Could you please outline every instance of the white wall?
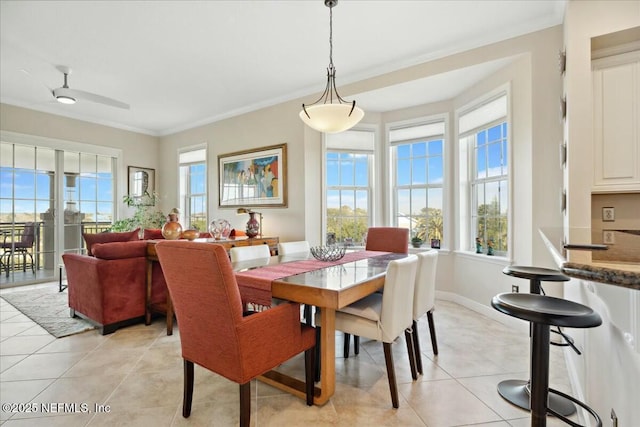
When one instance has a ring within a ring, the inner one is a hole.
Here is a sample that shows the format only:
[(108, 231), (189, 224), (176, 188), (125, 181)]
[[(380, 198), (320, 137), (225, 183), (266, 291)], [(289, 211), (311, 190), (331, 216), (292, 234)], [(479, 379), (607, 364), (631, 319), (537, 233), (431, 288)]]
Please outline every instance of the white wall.
[[(207, 143), (209, 172), (208, 182), (209, 220), (221, 218), (227, 219), (234, 228), (244, 230), (248, 219), (247, 215), (236, 215), (236, 208), (219, 208), (218, 203), (218, 155), (284, 143), (287, 143), (287, 172), (288, 208), (255, 208), (263, 214), (263, 228), (265, 236), (277, 236), (283, 241), (304, 239), (306, 231), (305, 188), (309, 174), (306, 170), (305, 158), (307, 146), (310, 150), (319, 149), (320, 141), (319, 135), (306, 141), (304, 125), (297, 115), (301, 104), (297, 102), (289, 102), (160, 138), (161, 154), (161, 168), (163, 172), (160, 177), (162, 188), (167, 190), (167, 194), (174, 198), (173, 203), (178, 204), (177, 152), (179, 148), (203, 143)], [(318, 198), (320, 189), (309, 195)], [(318, 169), (312, 159), (309, 168)]]

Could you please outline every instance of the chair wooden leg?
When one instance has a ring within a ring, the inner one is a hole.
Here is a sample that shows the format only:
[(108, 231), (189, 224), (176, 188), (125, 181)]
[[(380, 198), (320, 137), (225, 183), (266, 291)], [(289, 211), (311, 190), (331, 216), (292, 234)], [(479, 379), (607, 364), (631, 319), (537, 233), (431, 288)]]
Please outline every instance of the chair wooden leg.
[(409, 360), (412, 378), (413, 380), (417, 380), (416, 355), (414, 345), (413, 335), (417, 333), (414, 329), (413, 331), (408, 328), (405, 331), (405, 338)]
[(173, 334), (173, 323), (174, 313), (172, 301), (169, 294), (167, 292), (166, 303), (166, 325), (167, 335), (169, 336)]
[(312, 326), (312, 319), (313, 321), (312, 312), (312, 306), (307, 304), (305, 304), (303, 310), (303, 315), (305, 322), (308, 326)]
[(354, 335), (354, 353), (357, 355), (359, 355), (360, 340), (360, 336)]
[(421, 355), (421, 346), (420, 348), (418, 329), (417, 321), (414, 320), (412, 324), (412, 329), (413, 331), (412, 336), (415, 356), (416, 360), (416, 365), (417, 371), (421, 376), (423, 373), (423, 369)]
[(321, 349), (320, 345), (321, 341), (321, 327), (318, 325), (316, 325), (316, 334), (315, 357), (315, 382), (319, 382), (321, 374), (321, 357), (320, 353)]
[(305, 351), (305, 374), (306, 396), (307, 405), (312, 407), (314, 400), (314, 390), (315, 386), (314, 382), (315, 376), (315, 366), (316, 358), (315, 356), (316, 350), (315, 346)]
[(344, 338), (343, 355), (345, 359), (349, 357), (350, 347), (350, 339), (351, 335), (347, 333), (344, 333)]
[(250, 427), (251, 401), (251, 381), (248, 382), (239, 385), (240, 395), (240, 427)]
[(429, 326), (432, 345), (432, 347), (434, 355), (438, 355), (438, 350), (436, 336), (435, 326), (433, 316), (433, 309), (427, 312), (427, 317)]
[(184, 383), (183, 406), (183, 417), (187, 419), (190, 415), (191, 410), (193, 393), (194, 381), (194, 363), (185, 359), (183, 360), (184, 370)]
[(391, 343), (383, 343), (384, 352), (388, 378), (393, 408), (398, 408), (399, 406), (398, 393), (392, 352)]

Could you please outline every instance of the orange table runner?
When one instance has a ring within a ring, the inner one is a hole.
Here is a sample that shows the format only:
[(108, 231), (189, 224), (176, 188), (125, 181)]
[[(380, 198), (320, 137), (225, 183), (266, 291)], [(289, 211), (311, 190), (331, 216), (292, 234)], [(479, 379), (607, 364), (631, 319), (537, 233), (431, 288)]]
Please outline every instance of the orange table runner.
[(271, 285), (272, 281), (286, 277), (317, 270), (333, 266), (387, 254), (389, 252), (373, 251), (365, 251), (347, 252), (344, 257), (339, 260), (333, 261), (321, 261), (314, 259), (301, 260), (283, 263), (277, 265), (262, 267), (251, 270), (236, 273), (236, 277), (242, 298), (244, 303), (252, 303), (265, 306), (270, 306), (272, 297), (271, 290)]

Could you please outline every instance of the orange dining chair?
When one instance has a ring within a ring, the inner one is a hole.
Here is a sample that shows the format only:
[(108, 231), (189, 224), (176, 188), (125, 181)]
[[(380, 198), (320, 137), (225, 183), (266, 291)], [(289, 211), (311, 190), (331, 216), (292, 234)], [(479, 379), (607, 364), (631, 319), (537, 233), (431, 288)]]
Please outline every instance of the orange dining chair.
[(235, 275), (225, 248), (221, 245), (182, 241), (158, 241), (156, 249), (172, 300), (180, 332), (184, 372), (183, 418), (190, 417), (194, 384), (194, 363), (222, 376), (240, 385), (240, 426), (249, 426), (251, 410), (251, 380), (267, 372), (300, 353), (305, 351), (306, 402), (312, 406), (314, 393), (315, 335), (314, 329), (300, 322), (300, 308), (298, 303), (285, 303), (264, 311), (244, 316), (241, 298)]
[[(370, 227), (367, 232), (365, 250), (390, 252), (407, 254), (409, 251), (409, 229), (396, 227)], [(343, 352), (344, 358), (348, 358), (350, 349), (350, 334), (345, 334), (344, 339)], [(354, 350), (355, 354), (359, 354), (359, 337), (354, 335)]]
[(370, 227), (367, 232), (365, 249), (373, 251), (382, 251), (407, 254), (409, 249), (409, 229), (394, 227)]
[(412, 328), (410, 332), (413, 340), (413, 346), (415, 351), (417, 371), (419, 374), (423, 374), (421, 352), (418, 333), (417, 320), (426, 313), (430, 332), (432, 347), (434, 355), (438, 355), (438, 350), (436, 338), (436, 334), (433, 316), (433, 311), (435, 307), (435, 295), (436, 273), (438, 254), (437, 250), (431, 250), (417, 253), (418, 260), (413, 305), (413, 319)]
[[(413, 341), (410, 335), (409, 328), (412, 322), (412, 311), (407, 309), (413, 305), (415, 280), (418, 260), (414, 254), (407, 257), (389, 262), (385, 277), (385, 292), (372, 294), (336, 311), (335, 316), (335, 329), (358, 336), (362, 336), (382, 342), (392, 403), (393, 408), (399, 408), (399, 403), (392, 349), (393, 342), (404, 332), (413, 380), (417, 379)], [(321, 318), (316, 318), (316, 325), (320, 324)], [(322, 316), (321, 312), (316, 316)]]

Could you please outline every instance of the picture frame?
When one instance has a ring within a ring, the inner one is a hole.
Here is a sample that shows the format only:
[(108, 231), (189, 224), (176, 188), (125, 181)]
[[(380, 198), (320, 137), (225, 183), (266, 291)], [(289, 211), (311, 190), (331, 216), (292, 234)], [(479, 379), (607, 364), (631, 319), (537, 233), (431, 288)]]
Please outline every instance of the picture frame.
[(130, 204), (137, 205), (146, 205), (150, 206), (154, 205), (155, 199), (153, 196), (155, 192), (155, 169), (133, 166), (128, 166), (128, 195), (131, 200)]
[(218, 155), (219, 169), (219, 207), (287, 207), (287, 143), (282, 144)]

